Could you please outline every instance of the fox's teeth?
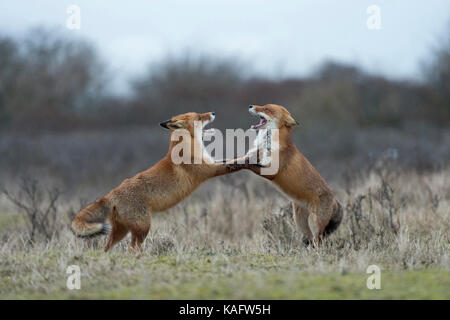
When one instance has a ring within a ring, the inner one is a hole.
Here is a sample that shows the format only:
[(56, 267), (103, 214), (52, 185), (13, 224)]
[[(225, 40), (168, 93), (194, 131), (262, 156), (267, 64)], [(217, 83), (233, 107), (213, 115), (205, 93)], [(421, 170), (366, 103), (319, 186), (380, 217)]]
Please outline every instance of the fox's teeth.
[(260, 121), (259, 123), (255, 125), (251, 125), (252, 130), (253, 129), (257, 129), (266, 124), (267, 123), (267, 119), (263, 117), (260, 116)]

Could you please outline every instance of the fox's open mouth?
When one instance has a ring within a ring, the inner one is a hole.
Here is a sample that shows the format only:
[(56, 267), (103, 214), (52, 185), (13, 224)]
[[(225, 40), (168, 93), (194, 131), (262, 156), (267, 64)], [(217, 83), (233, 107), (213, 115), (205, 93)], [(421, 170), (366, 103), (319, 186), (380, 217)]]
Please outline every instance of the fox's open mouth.
[(267, 123), (267, 119), (261, 116), (259, 116), (260, 120), (260, 122), (258, 124), (254, 125), (251, 126), (252, 129), (257, 129), (263, 126)]

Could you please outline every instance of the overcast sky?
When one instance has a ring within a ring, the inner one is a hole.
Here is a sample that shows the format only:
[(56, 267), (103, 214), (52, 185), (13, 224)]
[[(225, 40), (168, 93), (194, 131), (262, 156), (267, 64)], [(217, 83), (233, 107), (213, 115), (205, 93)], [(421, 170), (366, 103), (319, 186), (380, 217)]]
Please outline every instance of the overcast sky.
[[(186, 0), (181, 1), (165, 0), (76, 0), (69, 1), (53, 0), (26, 1), (22, 0), (0, 2), (0, 32), (20, 36), (32, 26), (45, 25), (63, 29), (67, 37), (78, 36), (88, 38), (100, 49), (100, 53), (122, 80), (144, 69), (149, 62), (157, 61), (168, 55), (177, 55), (187, 51), (196, 54), (202, 54), (238, 57), (251, 66), (255, 72), (279, 78), (295, 75), (306, 75), (325, 59), (332, 59), (359, 64), (369, 70), (397, 78), (418, 76), (419, 62), (427, 57), (431, 47), (444, 37), (450, 22), (450, 0), (411, 1), (403, 0), (368, 1), (364, 0), (343, 1), (297, 0)], [(81, 7), (81, 30), (66, 29), (67, 8), (71, 3)], [(368, 16), (366, 12), (368, 5), (377, 4), (381, 10), (381, 30), (369, 30), (366, 25)]]

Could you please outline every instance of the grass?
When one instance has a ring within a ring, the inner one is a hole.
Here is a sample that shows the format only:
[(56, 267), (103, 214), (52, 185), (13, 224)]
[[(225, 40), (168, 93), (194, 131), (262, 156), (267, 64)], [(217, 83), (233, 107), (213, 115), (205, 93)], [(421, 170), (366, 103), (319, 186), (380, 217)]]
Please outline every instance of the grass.
[[(160, 256), (156, 257), (148, 255), (136, 259), (133, 255), (121, 252), (110, 254), (104, 254), (98, 251), (88, 251), (68, 255), (64, 250), (47, 250), (39, 255), (31, 253), (25, 257), (14, 256), (2, 264), (0, 293), (3, 298), (32, 299), (449, 299), (450, 271), (437, 269), (396, 271), (381, 269), (381, 290), (370, 290), (365, 286), (368, 275), (363, 271), (308, 272), (304, 270), (303, 263), (298, 256), (285, 256), (254, 254), (218, 254), (211, 252), (193, 252)], [(69, 290), (66, 286), (67, 277), (66, 266), (72, 264), (78, 264), (81, 270), (81, 290)], [(36, 270), (29, 270), (30, 262), (36, 263)]]
[[(338, 230), (317, 249), (302, 246), (287, 200), (257, 179), (246, 179), (244, 183), (237, 182), (233, 185), (227, 185), (220, 181), (213, 181), (182, 203), (162, 214), (154, 216), (152, 230), (145, 243), (143, 255), (139, 258), (127, 251), (129, 237), (106, 254), (102, 249), (104, 239), (89, 241), (77, 239), (67, 230), (69, 202), (58, 204), (59, 235), (48, 241), (38, 238), (32, 245), (28, 240), (22, 217), (13, 206), (0, 198), (0, 212), (7, 212), (0, 221), (0, 298), (5, 299), (268, 299), (450, 299), (449, 219), (450, 215), (450, 170), (432, 173), (402, 172), (372, 173), (353, 182), (346, 191), (338, 188), (336, 192), (346, 209), (344, 219)], [(69, 265), (78, 265), (81, 270), (81, 290), (69, 290), (66, 286), (67, 276), (66, 270)], [(369, 290), (366, 286), (368, 266), (374, 264), (381, 268), (381, 290)]]

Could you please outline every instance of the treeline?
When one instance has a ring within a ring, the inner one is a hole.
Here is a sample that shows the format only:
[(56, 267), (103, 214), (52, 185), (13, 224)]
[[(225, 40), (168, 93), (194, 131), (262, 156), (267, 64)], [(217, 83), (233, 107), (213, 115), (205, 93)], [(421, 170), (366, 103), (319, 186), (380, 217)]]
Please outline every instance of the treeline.
[(70, 39), (49, 29), (35, 29), (23, 38), (17, 39), (0, 35), (0, 130), (5, 131), (33, 132), (40, 131), (59, 131), (137, 125), (154, 125), (172, 115), (189, 111), (216, 111), (218, 115), (218, 126), (238, 127), (248, 125), (248, 118), (241, 117), (248, 104), (276, 103), (286, 105), (303, 125), (307, 127), (318, 123), (356, 127), (383, 126), (400, 126), (413, 122), (426, 122), (434, 125), (445, 126), (450, 124), (450, 42), (444, 43), (429, 56), (424, 67), (421, 81), (394, 80), (368, 73), (355, 66), (327, 61), (310, 77), (279, 80), (249, 76), (247, 66), (234, 59), (224, 59), (213, 57), (186, 57), (168, 59), (149, 66), (145, 74), (130, 81), (130, 94), (126, 96), (113, 95), (108, 88), (112, 74), (99, 56), (95, 47), (87, 41)]

